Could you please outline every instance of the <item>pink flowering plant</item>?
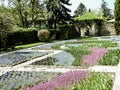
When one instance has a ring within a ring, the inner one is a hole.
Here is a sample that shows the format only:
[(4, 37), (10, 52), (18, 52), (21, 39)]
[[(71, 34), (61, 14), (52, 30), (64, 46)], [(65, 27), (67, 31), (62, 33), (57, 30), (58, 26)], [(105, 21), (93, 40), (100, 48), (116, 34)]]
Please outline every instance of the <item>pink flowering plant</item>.
[(36, 85), (30, 88), (24, 89), (27, 90), (52, 90), (57, 89), (60, 90), (58, 89), (62, 90), (66, 90), (67, 86), (72, 84), (75, 83), (76, 83), (88, 77), (89, 76), (89, 72), (84, 70), (81, 70), (77, 71), (73, 71), (62, 74), (59, 76), (47, 82), (43, 82)]
[(95, 47), (97, 48), (91, 48), (92, 53), (88, 55), (85, 55), (81, 58), (83, 59), (82, 66), (89, 66), (94, 65), (100, 63), (98, 62), (107, 52), (108, 54), (108, 50), (103, 48), (99, 48)]

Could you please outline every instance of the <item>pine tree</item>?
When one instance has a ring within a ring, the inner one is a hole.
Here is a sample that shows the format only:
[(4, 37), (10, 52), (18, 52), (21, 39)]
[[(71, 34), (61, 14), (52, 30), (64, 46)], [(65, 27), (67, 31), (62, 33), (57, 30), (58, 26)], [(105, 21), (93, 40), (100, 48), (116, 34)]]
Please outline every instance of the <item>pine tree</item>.
[(101, 9), (102, 9), (103, 17), (105, 17), (109, 19), (110, 19), (114, 16), (111, 14), (111, 9), (107, 7), (108, 3), (107, 5), (107, 2), (103, 1), (105, 0), (102, 0)]
[(48, 19), (49, 26), (49, 28), (51, 23), (51, 27), (52, 25), (55, 30), (57, 27), (56, 25), (60, 22), (63, 22), (64, 23), (68, 20), (70, 20), (71, 16), (69, 12), (71, 12), (71, 10), (70, 10), (65, 6), (68, 5), (72, 5), (70, 4), (69, 3), (70, 0), (47, 0), (47, 9), (50, 14), (49, 21)]
[(80, 3), (76, 11), (74, 12), (75, 16), (83, 15), (86, 11), (87, 13), (87, 9), (83, 3)]
[(119, 34), (120, 34), (120, 0), (116, 0), (115, 3), (115, 8), (114, 12), (115, 20), (115, 25), (116, 33)]

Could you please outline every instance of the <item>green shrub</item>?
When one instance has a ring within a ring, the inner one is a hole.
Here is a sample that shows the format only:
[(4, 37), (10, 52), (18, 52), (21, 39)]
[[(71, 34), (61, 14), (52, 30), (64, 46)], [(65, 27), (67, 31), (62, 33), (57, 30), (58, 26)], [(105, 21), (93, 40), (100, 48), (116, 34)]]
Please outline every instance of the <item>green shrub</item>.
[(59, 27), (59, 31), (58, 35), (59, 33), (59, 38), (62, 39), (70, 39), (78, 37), (79, 35), (77, 31), (78, 30), (76, 30), (74, 25), (59, 25), (58, 29)]
[(7, 39), (6, 39), (8, 34), (12, 29), (13, 25), (13, 21), (9, 15), (0, 15), (0, 47), (2, 47), (6, 48), (6, 45)]
[(15, 31), (9, 33), (7, 37), (7, 46), (13, 46), (23, 44), (25, 44), (37, 42), (39, 41), (37, 35), (37, 33), (38, 29), (34, 28), (16, 28), (16, 30), (13, 30)]
[(50, 32), (48, 30), (44, 29), (43, 29), (39, 31), (38, 32), (38, 37), (40, 41), (48, 41), (50, 37)]

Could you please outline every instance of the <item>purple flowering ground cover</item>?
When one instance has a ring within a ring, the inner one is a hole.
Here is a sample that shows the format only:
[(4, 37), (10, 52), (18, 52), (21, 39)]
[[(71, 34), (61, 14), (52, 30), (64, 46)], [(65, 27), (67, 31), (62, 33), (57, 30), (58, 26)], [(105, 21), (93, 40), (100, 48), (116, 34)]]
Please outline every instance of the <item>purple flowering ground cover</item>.
[(53, 90), (55, 89), (60, 90), (58, 89), (62, 90), (66, 90), (67, 86), (73, 84), (71, 83), (76, 83), (81, 81), (82, 80), (83, 80), (89, 76), (89, 72), (84, 70), (81, 70), (77, 71), (73, 71), (62, 74), (59, 76), (47, 82), (43, 82), (36, 85), (30, 88), (24, 89), (25, 90)]
[(92, 53), (88, 55), (85, 55), (82, 57), (83, 61), (82, 66), (89, 66), (93, 65), (98, 64), (100, 59), (107, 53), (108, 53), (108, 50), (103, 48), (99, 48), (95, 47), (97, 48), (91, 48)]

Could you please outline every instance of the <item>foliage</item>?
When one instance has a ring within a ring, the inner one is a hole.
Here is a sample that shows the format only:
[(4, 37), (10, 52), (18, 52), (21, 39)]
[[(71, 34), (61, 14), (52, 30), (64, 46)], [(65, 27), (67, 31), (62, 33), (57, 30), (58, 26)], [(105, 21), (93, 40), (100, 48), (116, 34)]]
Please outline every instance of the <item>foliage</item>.
[(35, 24), (35, 23), (37, 19), (43, 17), (41, 18), (46, 18), (46, 15), (43, 15), (47, 13), (46, 12), (45, 1), (37, 0), (30, 0), (26, 1), (29, 3), (27, 4), (29, 11), (28, 12), (28, 16), (30, 20), (31, 18), (31, 23), (34, 28)]
[(77, 6), (77, 11), (76, 9), (74, 13), (75, 15), (76, 16), (80, 16), (84, 14), (86, 11), (87, 13), (87, 9), (83, 3), (80, 3), (78, 7)]
[(104, 20), (100, 17), (99, 17), (93, 13), (92, 12), (88, 12), (86, 13), (81, 16), (75, 17), (74, 20), (79, 21), (90, 20), (94, 20), (92, 21), (97, 20)]
[(67, 90), (111, 90), (111, 89), (113, 85), (113, 79), (111, 74), (107, 73), (90, 73), (89, 77), (84, 80), (81, 81), (77, 83), (73, 83), (72, 85), (68, 86)]
[[(81, 65), (86, 66), (88, 65), (84, 65), (84, 60), (86, 60), (86, 63), (93, 65), (94, 64), (102, 64), (100, 63), (99, 62), (99, 61), (101, 62), (105, 62), (107, 61), (108, 63), (108, 60), (105, 60), (109, 57), (105, 58), (104, 57), (104, 53), (106, 57), (107, 53), (108, 55), (107, 51), (108, 50), (103, 48), (114, 47), (118, 46), (117, 45), (117, 43), (113, 43), (110, 41), (95, 41), (94, 38), (92, 42), (92, 38), (90, 41), (84, 39), (79, 41), (66, 43), (64, 44), (69, 48), (64, 51), (66, 51), (70, 53), (72, 54), (70, 55), (73, 55), (75, 59), (72, 64), (75, 66), (79, 66)], [(109, 63), (110, 65), (114, 65), (112, 64), (114, 63), (118, 64), (118, 60), (117, 57), (115, 61), (115, 59), (113, 60), (111, 64)], [(52, 48), (56, 49), (60, 49), (60, 46), (62, 45), (54, 45), (56, 46), (52, 46)], [(78, 46), (79, 47), (69, 46), (69, 44), (82, 44)], [(111, 56), (110, 58), (112, 57), (114, 58), (114, 55), (113, 57), (112, 54), (110, 54)], [(100, 60), (102, 60), (101, 58), (103, 57), (103, 61)], [(117, 54), (114, 54), (115, 55), (115, 58)], [(92, 48), (92, 52), (91, 50)]]
[(59, 34), (58, 32), (59, 36), (58, 34), (60, 40), (61, 39), (70, 39), (77, 38), (79, 35), (74, 25), (69, 25), (65, 24), (67, 25), (59, 25), (58, 29), (59, 27)]
[(0, 76), (0, 89), (5, 90), (20, 90), (18, 89), (22, 90), (27, 87), (28, 87), (38, 84), (38, 83), (47, 81), (59, 75), (61, 73), (47, 72), (39, 72), (31, 71), (33, 72), (19, 71), (10, 71), (12, 72), (8, 72)]
[(50, 32), (47, 30), (43, 29), (39, 31), (38, 32), (38, 37), (40, 41), (48, 41), (50, 37)]
[(66, 51), (70, 53), (74, 56), (75, 59), (72, 63), (72, 65), (76, 66), (80, 66), (82, 63), (82, 57), (85, 55), (87, 55), (91, 53), (91, 51), (89, 50), (82, 49), (78, 47), (68, 47), (70, 48), (64, 51)]
[(65, 6), (68, 5), (72, 5), (70, 4), (69, 3), (70, 0), (47, 0), (47, 10), (50, 14), (48, 18), (48, 20), (49, 28), (53, 28), (56, 29), (57, 28), (57, 24), (61, 22), (66, 23), (66, 21), (70, 20), (71, 17), (69, 13), (71, 11)]
[(6, 6), (2, 4), (1, 6), (0, 4), (0, 14), (8, 14), (9, 13), (9, 9), (6, 7), (4, 7)]
[(102, 9), (103, 17), (107, 17), (105, 18), (109, 19), (113, 18), (113, 16), (111, 12), (111, 8), (110, 10), (107, 6), (107, 2), (106, 2), (103, 0), (102, 0), (101, 9)]
[(85, 55), (81, 58), (83, 59), (82, 66), (89, 66), (98, 64), (99, 60), (107, 53), (108, 53), (108, 50), (106, 49), (101, 48), (97, 48), (93, 47), (95, 48), (91, 48), (91, 51), (92, 53), (88, 55)]
[(27, 4), (27, 0), (8, 0), (9, 4), (9, 6), (16, 8), (15, 9), (16, 12), (17, 10), (17, 14), (19, 18), (21, 26), (24, 27), (28, 27), (28, 22), (27, 19), (28, 13), (27, 9), (28, 11)]
[(94, 47), (104, 48), (113, 47), (117, 47), (118, 46), (117, 43), (114, 43), (110, 41), (98, 41), (94, 39), (91, 38), (91, 40), (88, 40), (89, 38), (88, 39), (84, 38), (81, 40), (79, 40), (75, 42), (70, 42), (65, 44), (81, 44), (83, 45), (79, 46), (79, 48), (84, 49), (86, 49)]
[(117, 50), (109, 50), (109, 52), (103, 56), (104, 57), (100, 60), (99, 61), (100, 64), (103, 65), (117, 65), (119, 62), (120, 54), (120, 50), (119, 49)]
[(7, 39), (6, 39), (9, 32), (12, 30), (13, 22), (11, 19), (12, 18), (8, 15), (1, 15), (0, 18), (0, 43), (1, 41), (0, 46), (5, 47), (6, 47), (6, 45)]
[(37, 36), (37, 33), (38, 29), (36, 28), (14, 28), (14, 31), (9, 33), (7, 37), (7, 42), (8, 40), (7, 45), (8, 46), (10, 46), (8, 47), (22, 44), (35, 43), (33, 42), (38, 42), (39, 40)]
[(41, 17), (45, 18), (44, 11), (45, 13), (45, 5), (43, 1), (37, 0), (8, 0), (8, 3), (10, 7), (9, 7), (11, 11), (12, 15), (13, 16), (14, 16), (15, 21), (17, 18), (18, 22), (16, 22), (16, 24), (22, 27), (26, 28), (30, 26), (30, 25), (34, 26), (36, 25), (34, 25), (37, 18), (41, 18)]
[(73, 84), (71, 83), (76, 83), (83, 80), (88, 77), (89, 73), (88, 71), (80, 70), (77, 71), (75, 71), (67, 72), (58, 76), (59, 77), (54, 78), (51, 80), (47, 82), (41, 83), (30, 88), (27, 90), (37, 90), (35, 89), (40, 90), (59, 90), (59, 89), (56, 88), (60, 88), (60, 90), (64, 90), (66, 90), (67, 86)]
[(119, 12), (120, 6), (120, 1), (118, 0), (116, 0), (115, 3), (115, 8), (114, 12), (115, 18), (115, 24), (114, 22), (116, 32), (118, 33), (116, 34), (120, 34), (120, 16)]

